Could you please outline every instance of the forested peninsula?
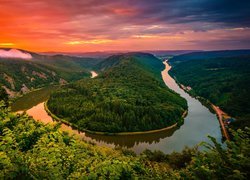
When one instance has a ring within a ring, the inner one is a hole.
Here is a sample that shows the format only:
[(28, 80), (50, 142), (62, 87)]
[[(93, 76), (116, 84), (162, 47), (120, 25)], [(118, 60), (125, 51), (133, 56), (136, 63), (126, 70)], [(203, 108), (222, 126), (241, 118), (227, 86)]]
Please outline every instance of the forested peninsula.
[(85, 79), (66, 85), (60, 89), (52, 93), (47, 103), (49, 110), (57, 116), (76, 126), (79, 130), (85, 130), (114, 133), (123, 132), (130, 132), (145, 131), (159, 129), (172, 125), (176, 123), (181, 124), (183, 121), (182, 115), (187, 109), (187, 104), (185, 99), (181, 98), (178, 94), (166, 87), (161, 77), (161, 72), (164, 68), (162, 62), (151, 54), (143, 53), (127, 53), (129, 54), (114, 55), (99, 63), (96, 67), (100, 72), (99, 76), (93, 79)]

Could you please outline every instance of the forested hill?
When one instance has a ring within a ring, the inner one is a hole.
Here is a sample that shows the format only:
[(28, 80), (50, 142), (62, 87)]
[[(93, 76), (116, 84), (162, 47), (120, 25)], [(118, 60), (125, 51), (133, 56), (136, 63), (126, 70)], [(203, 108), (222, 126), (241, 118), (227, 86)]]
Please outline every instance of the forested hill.
[(249, 94), (250, 90), (250, 55), (237, 56), (236, 57), (234, 53), (233, 57), (204, 59), (199, 59), (196, 57), (193, 59), (189, 59), (190, 57), (177, 62), (175, 58), (170, 61), (172, 66), (170, 73), (172, 76), (176, 77), (177, 81), (186, 86), (191, 86), (192, 91), (190, 92), (208, 99), (213, 103), (219, 106), (223, 110), (230, 115), (236, 118), (238, 120), (232, 124), (234, 128), (240, 127), (243, 128), (246, 126), (250, 127), (250, 98)]
[(125, 59), (128, 59), (128, 57), (132, 57), (136, 59), (136, 63), (142, 68), (143, 68), (151, 73), (151, 74), (159, 79), (159, 81), (163, 82), (161, 76), (161, 72), (164, 68), (165, 67), (161, 61), (153, 55), (148, 53), (135, 52), (133, 53), (128, 53), (119, 55), (115, 55), (111, 56), (104, 61), (103, 61), (99, 63), (95, 66), (97, 70), (105, 71), (106, 70), (113, 67), (121, 65), (121, 63), (126, 63)]
[(91, 77), (89, 72), (95, 65), (101, 61), (98, 59), (77, 57), (61, 55), (48, 56), (35, 53), (27, 51), (14, 49), (0, 49), (0, 82), (4, 88), (5, 88), (9, 95), (14, 96), (30, 91), (30, 90), (46, 86), (52, 84), (62, 84), (73, 81), (81, 79), (85, 77)]
[(127, 54), (113, 56), (100, 63), (97, 67), (103, 70), (97, 78), (91, 79), (85, 79), (68, 85), (52, 94), (48, 102), (48, 107), (53, 113), (78, 127), (83, 130), (85, 129), (93, 131), (110, 132), (122, 132), (143, 131), (163, 128), (182, 121), (181, 117), (183, 113), (187, 108), (186, 101), (174, 92), (166, 87), (160, 76), (161, 71), (164, 67), (161, 61), (150, 54), (142, 53), (131, 53)]
[(157, 59), (154, 55), (147, 53), (136, 52), (132, 53), (127, 53), (118, 55), (114, 55), (109, 57), (103, 61), (99, 63), (98, 63), (96, 67), (100, 69), (104, 70), (115, 65), (117, 65), (126, 58), (131, 57), (137, 58), (136, 59), (136, 61), (141, 63), (141, 64), (153, 69), (156, 69), (158, 72), (161, 68), (162, 70), (164, 69), (164, 65), (160, 62), (158, 58)]
[(247, 55), (250, 55), (250, 50), (223, 50), (219, 51), (209, 51), (193, 52), (180, 55), (176, 56), (175, 56), (169, 61), (172, 62), (183, 61), (197, 59), (201, 60), (204, 59), (218, 58), (229, 57), (235, 57)]

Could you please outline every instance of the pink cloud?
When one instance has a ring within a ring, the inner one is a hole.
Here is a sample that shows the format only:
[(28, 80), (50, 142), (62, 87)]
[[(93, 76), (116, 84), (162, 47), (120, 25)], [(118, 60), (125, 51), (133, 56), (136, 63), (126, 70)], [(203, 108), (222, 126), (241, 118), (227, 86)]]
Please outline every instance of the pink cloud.
[(5, 58), (12, 58), (27, 59), (32, 59), (32, 58), (31, 54), (23, 52), (19, 50), (15, 49), (12, 49), (8, 50), (0, 50), (0, 57)]

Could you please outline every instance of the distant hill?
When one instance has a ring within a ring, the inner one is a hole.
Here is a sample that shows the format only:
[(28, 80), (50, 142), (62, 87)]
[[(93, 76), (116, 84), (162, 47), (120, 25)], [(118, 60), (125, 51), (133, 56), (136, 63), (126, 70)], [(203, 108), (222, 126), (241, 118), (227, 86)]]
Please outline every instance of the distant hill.
[[(85, 57), (100, 58), (104, 59), (114, 55), (124, 54), (129, 53), (133, 53), (133, 51), (98, 51), (94, 52), (45, 52), (41, 54), (48, 55), (57, 55), (59, 54), (71, 56)], [(142, 52), (149, 53), (154, 55), (157, 56), (172, 56), (189, 53), (192, 52), (199, 52), (202, 50), (142, 50), (144, 51), (139, 51)]]
[(147, 51), (143, 51), (149, 53), (150, 53), (156, 56), (162, 57), (167, 56), (175, 56), (189, 53), (198, 52), (204, 52), (200, 50), (149, 50)]
[(158, 70), (164, 67), (161, 62), (160, 64), (158, 58), (157, 61), (152, 61), (152, 59), (156, 59), (155, 56), (149, 53), (139, 52), (130, 52), (128, 53), (123, 53), (115, 55), (113, 55), (98, 63), (96, 66), (97, 69), (101, 69), (104, 70), (120, 63), (123, 59), (123, 58), (130, 57), (137, 58), (137, 60), (142, 62), (142, 64), (146, 64), (152, 68), (159, 68)]
[(120, 54), (125, 52), (117, 51), (97, 51), (95, 52), (43, 52), (40, 54), (49, 55), (62, 55), (78, 57), (87, 57), (100, 59), (104, 59), (110, 56)]
[(221, 51), (211, 51), (193, 52), (184, 54), (173, 57), (170, 61), (184, 61), (194, 59), (209, 59), (214, 58), (231, 57), (235, 57), (245, 55), (250, 55), (250, 50), (223, 50)]
[(91, 76), (89, 70), (102, 60), (91, 58), (86, 58), (70, 56), (62, 55), (55, 55), (51, 56), (38, 54), (33, 52), (17, 49), (12, 49), (2, 48), (0, 51), (0, 82), (7, 92), (12, 96), (14, 96), (18, 94), (27, 92), (33, 89), (41, 87), (52, 84), (61, 84), (81, 79), (82, 78)]

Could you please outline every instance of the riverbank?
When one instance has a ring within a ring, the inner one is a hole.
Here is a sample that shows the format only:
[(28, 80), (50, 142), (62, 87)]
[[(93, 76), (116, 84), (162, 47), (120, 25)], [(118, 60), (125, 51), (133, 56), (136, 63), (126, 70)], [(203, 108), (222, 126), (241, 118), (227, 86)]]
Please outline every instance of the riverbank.
[(191, 87), (189, 88), (188, 88), (177, 81), (176, 82), (180, 88), (184, 90), (187, 93), (194, 98), (196, 98), (198, 100), (213, 113), (215, 113), (217, 115), (217, 119), (219, 120), (220, 125), (223, 137), (227, 140), (230, 140), (230, 137), (227, 128), (226, 128), (223, 120), (224, 116), (224, 114), (227, 118), (231, 116), (229, 116), (218, 107), (211, 103), (209, 100), (199, 96), (195, 95), (195, 93), (192, 93), (192, 91)]
[(19, 92), (17, 92), (17, 95), (13, 97), (10, 98), (11, 101), (9, 102), (12, 103), (16, 101), (16, 100), (30, 93), (38, 91), (44, 88), (46, 88), (46, 86), (43, 87), (32, 89), (31, 90), (26, 92), (27, 93), (19, 94)]
[(223, 136), (227, 139), (225, 140), (230, 140), (230, 138), (227, 130), (223, 121), (223, 115), (226, 115), (226, 113), (224, 112), (218, 107), (212, 104), (212, 107), (215, 111), (218, 117), (221, 127)]
[[(138, 155), (146, 149), (149, 149), (153, 151), (161, 151), (165, 153), (180, 152), (186, 147), (193, 147), (202, 141), (210, 143), (210, 141), (207, 137), (208, 134), (216, 138), (219, 143), (222, 139), (219, 121), (215, 115), (209, 112), (205, 106), (201, 105), (199, 101), (189, 95), (180, 88), (171, 76), (170, 77), (166, 69), (162, 73), (162, 77), (165, 83), (169, 88), (178, 93), (188, 101), (188, 111), (183, 116), (183, 124), (179, 124), (175, 127), (165, 130), (143, 134), (120, 135), (112, 135), (94, 134), (78, 131), (76, 127), (72, 127), (61, 122), (60, 130), (65, 132), (78, 138), (81, 140), (91, 142), (101, 146), (109, 147), (113, 148), (118, 147), (127, 148), (132, 150)], [(28, 93), (25, 97), (20, 99), (20, 102), (14, 104), (15, 109), (24, 111), (36, 120), (45, 124), (50, 123), (56, 123), (61, 121), (53, 121), (52, 117), (45, 111), (45, 102), (50, 93), (54, 89), (46, 91), (42, 90), (32, 93)], [(167, 69), (170, 69), (167, 65)]]
[[(52, 117), (52, 119), (56, 121), (61, 122), (66, 125), (76, 129), (80, 131), (85, 132), (92, 134), (101, 135), (119, 136), (135, 135), (139, 135), (155, 133), (168, 130), (173, 128), (177, 127), (178, 123), (176, 123), (172, 125), (168, 126), (164, 128), (153, 130), (146, 131), (130, 132), (121, 132), (117, 133), (105, 132), (92, 131), (90, 130), (84, 129), (67, 121), (64, 119), (60, 118), (54, 114), (50, 111), (47, 105), (47, 100), (44, 104), (44, 108), (47, 113)], [(187, 115), (188, 111), (187, 110), (183, 112), (182, 118), (183, 118)]]

